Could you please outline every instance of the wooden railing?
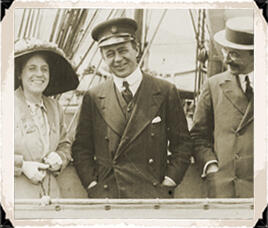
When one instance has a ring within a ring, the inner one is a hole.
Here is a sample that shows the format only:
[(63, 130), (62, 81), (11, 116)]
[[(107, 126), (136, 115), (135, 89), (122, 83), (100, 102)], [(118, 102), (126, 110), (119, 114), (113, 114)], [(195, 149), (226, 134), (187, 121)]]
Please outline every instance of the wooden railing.
[(15, 200), (15, 219), (27, 219), (40, 218), (44, 219), (59, 218), (86, 219), (106, 218), (119, 218), (123, 219), (130, 218), (142, 218), (147, 219), (151, 218), (188, 219), (253, 219), (254, 206), (253, 199), (249, 199), (52, 199), (49, 205), (42, 206), (39, 199), (19, 200)]

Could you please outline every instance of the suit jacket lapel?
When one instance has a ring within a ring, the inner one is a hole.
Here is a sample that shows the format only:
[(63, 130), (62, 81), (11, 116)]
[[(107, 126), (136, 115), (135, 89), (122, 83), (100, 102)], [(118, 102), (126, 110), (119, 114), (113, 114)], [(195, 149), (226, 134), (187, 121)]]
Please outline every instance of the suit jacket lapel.
[(139, 92), (136, 103), (134, 106), (131, 116), (123, 134), (115, 156), (115, 159), (130, 145), (152, 120), (159, 108), (163, 100), (163, 96), (160, 90), (155, 83), (153, 83), (149, 76), (143, 74), (143, 80), (140, 86), (141, 86)]
[(121, 121), (126, 118), (125, 117), (118, 102), (115, 92), (115, 90), (114, 85), (112, 80), (110, 80), (105, 83), (103, 88), (99, 91), (98, 98), (99, 99), (95, 102), (103, 118), (108, 126), (115, 132), (120, 136), (121, 136), (124, 130), (125, 125), (125, 121)]
[(248, 105), (245, 113), (236, 131), (238, 132), (240, 131), (246, 126), (253, 121), (254, 115), (254, 99), (252, 98)]
[(245, 114), (248, 105), (248, 101), (245, 95), (239, 86), (238, 87), (236, 76), (235, 76), (230, 73), (229, 73), (225, 79), (220, 83), (220, 87), (222, 88), (224, 94), (227, 98), (233, 105), (236, 109), (240, 111), (243, 116)]

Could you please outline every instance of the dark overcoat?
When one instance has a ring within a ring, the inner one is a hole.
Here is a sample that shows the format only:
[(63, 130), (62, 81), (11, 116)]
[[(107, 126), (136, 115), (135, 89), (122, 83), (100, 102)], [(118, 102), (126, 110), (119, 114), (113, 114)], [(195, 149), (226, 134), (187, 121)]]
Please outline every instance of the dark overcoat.
[[(113, 81), (109, 80), (87, 92), (83, 99), (82, 105), (75, 138), (72, 148), (74, 163), (78, 174), (84, 187), (87, 188), (92, 181), (96, 180), (98, 184), (88, 190), (89, 197), (96, 198), (172, 198), (174, 188), (166, 187), (162, 186), (161, 183), (166, 175), (171, 178), (178, 184), (181, 182), (185, 172), (188, 168), (190, 155), (192, 151), (192, 144), (185, 117), (176, 88), (175, 86), (168, 82), (143, 74), (143, 79), (137, 94), (137, 98), (127, 123), (121, 120), (125, 118), (117, 98)], [(172, 155), (168, 158), (167, 154), (168, 148)]]
[(194, 140), (195, 148), (195, 155), (197, 161), (202, 169), (209, 160), (218, 160), (219, 171), (213, 174), (207, 175), (208, 191), (208, 197), (226, 198), (239, 197), (253, 197), (253, 109), (253, 97), (249, 102), (239, 83), (239, 79), (228, 71), (222, 73), (209, 78), (205, 84), (198, 103), (194, 118), (193, 128), (191, 130), (191, 134)]

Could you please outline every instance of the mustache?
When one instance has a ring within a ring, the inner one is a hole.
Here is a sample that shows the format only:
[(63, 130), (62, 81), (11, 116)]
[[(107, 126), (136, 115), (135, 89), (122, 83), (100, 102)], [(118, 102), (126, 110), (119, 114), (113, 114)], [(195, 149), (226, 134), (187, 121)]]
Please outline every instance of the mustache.
[(239, 65), (237, 64), (232, 61), (225, 61), (225, 64), (236, 67), (237, 66)]

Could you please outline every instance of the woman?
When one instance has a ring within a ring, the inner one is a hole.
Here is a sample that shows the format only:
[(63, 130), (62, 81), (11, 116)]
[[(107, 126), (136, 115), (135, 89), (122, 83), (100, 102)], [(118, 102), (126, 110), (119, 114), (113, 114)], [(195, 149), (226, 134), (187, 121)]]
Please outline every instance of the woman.
[(60, 197), (60, 193), (59, 186), (55, 177), (58, 174), (66, 167), (71, 158), (70, 148), (71, 144), (67, 137), (64, 119), (63, 110), (57, 101), (46, 96), (54, 95), (77, 88), (78, 82), (78, 78), (71, 64), (65, 57), (63, 52), (54, 45), (50, 43), (45, 43), (38, 40), (20, 40), (15, 45), (15, 139), (14, 147), (15, 153), (15, 177), (14, 181), (15, 187), (15, 198), (40, 198), (44, 196), (49, 196), (52, 198), (56, 198)]

